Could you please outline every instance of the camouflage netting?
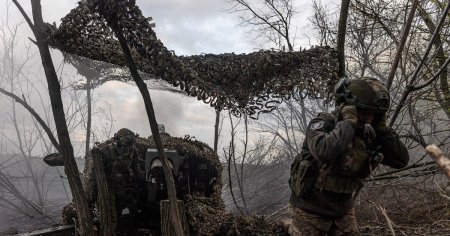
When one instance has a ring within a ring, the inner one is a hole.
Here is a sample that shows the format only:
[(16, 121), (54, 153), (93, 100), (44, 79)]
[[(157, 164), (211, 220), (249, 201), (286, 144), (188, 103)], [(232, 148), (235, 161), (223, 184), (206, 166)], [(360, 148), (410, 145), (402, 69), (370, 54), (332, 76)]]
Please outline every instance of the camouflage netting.
[(231, 110), (233, 114), (238, 115), (245, 113), (255, 118), (261, 112), (268, 112), (274, 109), (276, 104), (285, 99), (302, 99), (306, 97), (329, 99), (333, 86), (337, 79), (337, 53), (330, 47), (317, 47), (307, 50), (295, 52), (263, 51), (238, 55), (231, 53), (216, 55), (209, 54), (192, 56), (178, 57), (164, 46), (157, 38), (149, 22), (151, 18), (145, 18), (133, 0), (84, 0), (63, 19), (58, 29), (50, 25), (46, 29), (50, 45), (64, 52), (122, 66), (128, 66), (116, 35), (123, 35), (127, 42), (138, 69), (154, 78), (162, 79), (186, 91), (188, 95), (194, 96), (215, 108)]
[(190, 225), (194, 232), (194, 235), (213, 235), (219, 232), (223, 224), (227, 223), (232, 221), (233, 217), (231, 213), (225, 211), (225, 207), (222, 200), (218, 205), (216, 200), (207, 198), (201, 198), (194, 196), (188, 196), (185, 200), (185, 209), (188, 219)]
[[(105, 62), (93, 60), (73, 54), (65, 53), (64, 61), (71, 64), (84, 79), (80, 79), (72, 83), (72, 87), (77, 90), (85, 90), (99, 87), (105, 83), (111, 81), (117, 81), (127, 83), (133, 81), (129, 68)], [(161, 79), (157, 79), (152, 76), (142, 72), (140, 75), (146, 83), (149, 89), (164, 91), (168, 91), (172, 93), (176, 93), (185, 95), (185, 92), (173, 86), (166, 81)]]
[(234, 216), (229, 212), (225, 211), (224, 205), (217, 205), (214, 199), (204, 198), (199, 198), (195, 196), (188, 196), (185, 200), (185, 206), (188, 219), (193, 231), (194, 235), (249, 235), (283, 235), (284, 230), (280, 223), (276, 223), (269, 220), (262, 216), (251, 215), (245, 216)]

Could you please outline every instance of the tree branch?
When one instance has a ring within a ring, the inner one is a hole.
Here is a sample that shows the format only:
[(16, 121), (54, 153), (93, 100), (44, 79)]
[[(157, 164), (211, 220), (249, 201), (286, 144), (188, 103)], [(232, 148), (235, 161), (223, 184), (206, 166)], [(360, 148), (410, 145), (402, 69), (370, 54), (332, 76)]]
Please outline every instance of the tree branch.
[(12, 98), (17, 102), (21, 104), (24, 108), (30, 112), (31, 114), (38, 122), (44, 130), (52, 143), (58, 151), (59, 152), (61, 152), (59, 144), (56, 139), (51, 130), (47, 125), (43, 119), (37, 113), (32, 107), (28, 105), (28, 103), (16, 95), (5, 90), (1, 88), (0, 87), (0, 92), (7, 96), (11, 97)]
[[(17, 0), (12, 0), (13, 2), (16, 6), (24, 18), (27, 22), (30, 28), (33, 32), (35, 34), (36, 34), (35, 31), (35, 27), (29, 16), (28, 16), (20, 4)], [(34, 42), (33, 39), (32, 41)]]
[(408, 36), (412, 23), (419, 0), (414, 0), (406, 22), (402, 31), (402, 36), (400, 42), (398, 46), (397, 52), (393, 61), (391, 69), (388, 76), (388, 80), (386, 86), (388, 90), (389, 90), (392, 84), (401, 56), (402, 52)]
[[(426, 51), (421, 60), (419, 64), (417, 65), (415, 70), (411, 77), (411, 79), (408, 84), (391, 118), (389, 122), (389, 127), (393, 127), (392, 126), (400, 112), (408, 96), (414, 89), (413, 84), (425, 61), (434, 43), (434, 41), (438, 35), (441, 28), (444, 23), (445, 20), (450, 9), (450, 4), (448, 4), (440, 20), (438, 25), (433, 33), (433, 34), (428, 44)], [(389, 77), (387, 81), (392, 83), (391, 79), (393, 78)], [(416, 3), (417, 0), (415, 0)]]

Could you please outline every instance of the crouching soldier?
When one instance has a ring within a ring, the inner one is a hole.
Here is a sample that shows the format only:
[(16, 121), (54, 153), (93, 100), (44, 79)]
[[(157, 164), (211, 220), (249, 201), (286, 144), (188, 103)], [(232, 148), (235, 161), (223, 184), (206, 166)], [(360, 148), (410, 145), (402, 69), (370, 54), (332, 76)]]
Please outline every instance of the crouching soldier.
[[(117, 227), (117, 221), (120, 217), (123, 211), (132, 214), (138, 210), (137, 199), (139, 188), (139, 175), (141, 174), (138, 161), (138, 154), (136, 146), (136, 135), (130, 130), (123, 128), (114, 135), (112, 142), (99, 144), (91, 150), (91, 156), (87, 158), (85, 170), (85, 190), (91, 205), (95, 204), (102, 215), (102, 206), (108, 205), (110, 210), (108, 216), (104, 214), (101, 216), (103, 221), (112, 221), (109, 223), (113, 228)], [(95, 172), (103, 172), (107, 186), (100, 186), (102, 183), (98, 180), (102, 176)], [(109, 199), (101, 199), (100, 196), (106, 193)], [(102, 204), (98, 201), (104, 201)], [(108, 219), (103, 218), (108, 217)]]
[(363, 184), (363, 180), (370, 175), (379, 163), (395, 168), (402, 168), (406, 166), (409, 160), (407, 149), (399, 139), (395, 131), (386, 126), (386, 119), (385, 115), (390, 103), (389, 94), (385, 86), (378, 80), (369, 78), (364, 78), (355, 80), (341, 79), (336, 86), (336, 111), (329, 113), (320, 113), (317, 118), (313, 119), (309, 124), (300, 155), (296, 157), (291, 167), (291, 176), (289, 183), (292, 192), (290, 202), (294, 212), (294, 217), (289, 231), (291, 235), (359, 235), (353, 207), (356, 198)]

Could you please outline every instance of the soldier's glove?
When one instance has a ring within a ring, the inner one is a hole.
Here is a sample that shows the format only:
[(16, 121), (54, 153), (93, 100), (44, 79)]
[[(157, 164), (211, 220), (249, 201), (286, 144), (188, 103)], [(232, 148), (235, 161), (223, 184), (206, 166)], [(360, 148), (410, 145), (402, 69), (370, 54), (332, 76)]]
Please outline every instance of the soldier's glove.
[(342, 119), (343, 120), (347, 120), (351, 122), (355, 125), (357, 124), (358, 120), (358, 116), (357, 109), (355, 106), (351, 105), (348, 105), (341, 108), (340, 112)]
[(376, 132), (382, 132), (386, 131), (387, 127), (387, 119), (385, 114), (384, 113), (377, 116), (375, 116), (372, 122), (372, 125)]

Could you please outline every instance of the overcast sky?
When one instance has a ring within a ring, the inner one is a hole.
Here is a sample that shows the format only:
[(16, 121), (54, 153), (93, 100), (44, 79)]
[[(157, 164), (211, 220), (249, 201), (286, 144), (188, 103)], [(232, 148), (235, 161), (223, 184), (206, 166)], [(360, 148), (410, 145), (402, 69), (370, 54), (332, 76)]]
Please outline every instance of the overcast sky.
[[(261, 49), (254, 42), (250, 42), (250, 37), (247, 29), (238, 26), (238, 16), (225, 11), (231, 6), (223, 0), (138, 0), (137, 3), (146, 17), (153, 17), (156, 26), (155, 30), (158, 37), (169, 50), (174, 50), (177, 55), (191, 55), (205, 53), (223, 53), (227, 52), (246, 53)], [(212, 146), (214, 129), (214, 110), (207, 105), (192, 98), (163, 91), (151, 91), (151, 95), (155, 109), (158, 122), (166, 125), (166, 130), (173, 136), (182, 136), (188, 134)], [(105, 107), (105, 103), (110, 105), (114, 119), (114, 132), (123, 127), (129, 128), (143, 136), (151, 135), (142, 99), (137, 88), (129, 84), (110, 82), (95, 90), (96, 105)], [(300, 46), (307, 47), (314, 43), (314, 33), (307, 18), (312, 16), (312, 0), (294, 0), (297, 15), (292, 24), (296, 26), (296, 49)], [(76, 0), (41, 0), (43, 13), (44, 21), (59, 24), (61, 18), (78, 5)], [(72, 80), (80, 78), (70, 66), (60, 67), (62, 56), (58, 51), (53, 52), (55, 64), (63, 78)], [(45, 86), (45, 78), (37, 54), (35, 62), (31, 63), (30, 70), (34, 77), (39, 77)], [(8, 1), (11, 5), (9, 11), (9, 22), (13, 25), (23, 19), (12, 2)], [(21, 28), (20, 45), (28, 41), (27, 37), (32, 35), (25, 24)], [(30, 0), (19, 0), (27, 13), (31, 15)], [(0, 19), (4, 22), (6, 15), (4, 0), (0, 3), (1, 13)], [(1, 95), (0, 100), (2, 106), (8, 106), (9, 102)], [(7, 114), (3, 111), (1, 121), (7, 120)], [(6, 130), (13, 128), (3, 125), (1, 129)], [(82, 134), (79, 135), (78, 140), (82, 140)], [(330, 8), (335, 8), (334, 4)], [(19, 51), (24, 49), (19, 47)]]

